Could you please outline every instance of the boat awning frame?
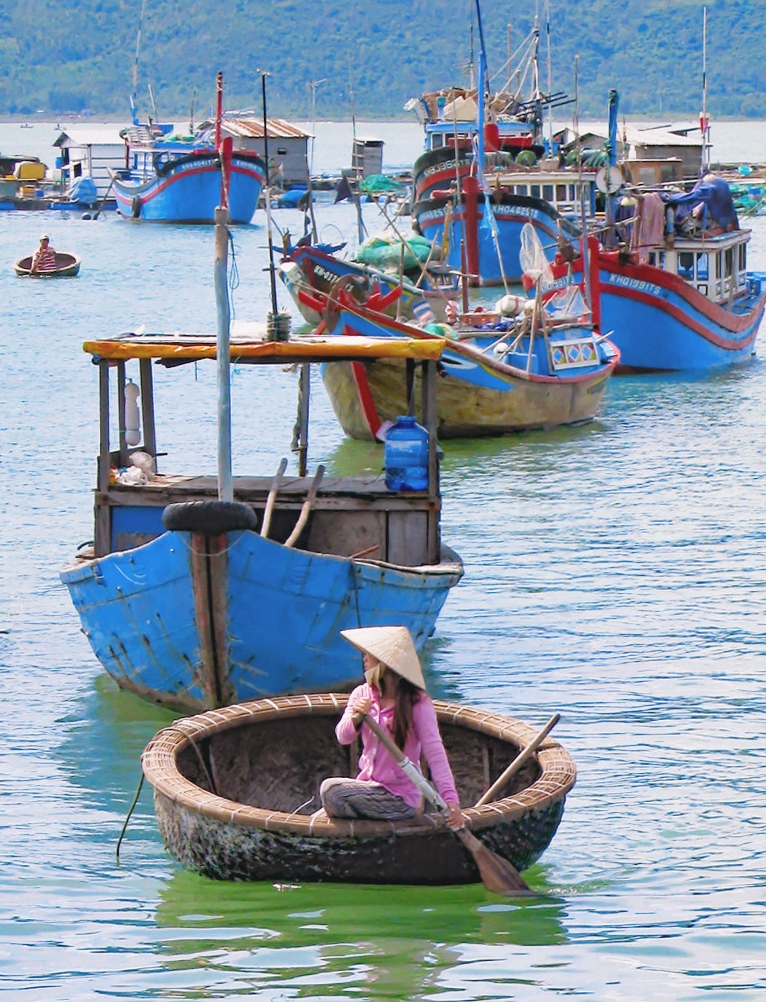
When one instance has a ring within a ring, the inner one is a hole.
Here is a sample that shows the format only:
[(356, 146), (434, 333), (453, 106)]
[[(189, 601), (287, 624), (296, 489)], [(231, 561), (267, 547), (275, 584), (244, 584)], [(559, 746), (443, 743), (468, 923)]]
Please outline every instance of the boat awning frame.
[[(442, 338), (431, 337), (426, 340), (411, 338), (368, 338), (349, 336), (321, 336), (307, 335), (285, 341), (273, 341), (232, 337), (230, 345), (230, 358), (232, 362), (263, 364), (281, 364), (334, 361), (372, 361), (378, 359), (413, 359), (425, 361), (440, 359), (447, 342)], [(120, 361), (135, 359), (152, 359), (171, 364), (216, 358), (216, 335), (174, 334), (137, 334), (127, 333), (112, 338), (84, 341), (83, 350), (97, 359)]]

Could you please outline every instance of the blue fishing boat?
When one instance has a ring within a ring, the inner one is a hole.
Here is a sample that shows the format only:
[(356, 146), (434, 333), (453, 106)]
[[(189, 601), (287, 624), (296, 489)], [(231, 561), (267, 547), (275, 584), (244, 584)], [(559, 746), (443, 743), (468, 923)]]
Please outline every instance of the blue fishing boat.
[[(747, 271), (747, 246), (752, 233), (740, 228), (726, 181), (710, 175), (695, 185), (691, 192), (638, 194), (633, 219), (618, 225), (619, 250), (594, 250), (589, 270), (593, 293), (595, 322), (621, 350), (620, 371), (671, 371), (716, 369), (751, 358), (766, 305), (766, 273)], [(561, 265), (554, 272), (570, 271), (570, 265)]]
[(478, 87), (470, 92), (450, 92), (411, 105), (425, 108), (425, 150), (413, 166), (413, 227), (431, 241), (444, 246), (446, 262), (454, 269), (466, 272), (472, 285), (495, 285), (521, 281), (523, 270), (520, 263), (521, 231), (529, 223), (537, 232), (550, 262), (563, 245), (573, 246), (578, 242), (582, 220), (591, 218), (595, 211), (595, 171), (583, 173), (561, 164), (552, 133), (543, 139), (543, 111), (567, 102), (566, 94), (542, 94), (539, 84), (539, 30), (537, 22), (529, 38), (526, 64), (517, 79), (525, 79), (529, 70), (535, 85), (531, 97), (524, 101), (513, 84), (490, 93), (479, 0), (475, 1), (480, 40)]
[[(356, 478), (315, 475), (284, 476), (284, 460), (276, 477), (232, 477), (232, 502), (217, 500), (220, 478), (157, 472), (159, 445), (156, 438), (153, 385), (178, 371), (178, 366), (216, 358), (215, 336), (124, 335), (85, 343), (84, 349), (100, 373), (100, 437), (94, 542), (61, 572), (94, 653), (117, 684), (147, 699), (189, 712), (262, 696), (348, 687), (359, 679), (358, 657), (340, 637), (340, 629), (362, 625), (407, 624), (421, 649), (431, 633), (449, 590), (462, 576), (461, 560), (439, 540), (440, 500), (436, 437), (427, 402), (424, 423), (431, 430), (427, 452), (428, 486), (424, 491), (389, 490), (382, 475)], [(242, 370), (251, 364), (299, 364), (302, 372), (303, 416), (307, 416), (308, 363), (339, 359), (363, 363), (396, 358), (420, 365), (433, 394), (444, 341), (304, 337), (275, 342), (247, 335), (231, 337), (230, 358)], [(115, 398), (119, 440), (109, 439)], [(127, 370), (138, 367), (136, 383)]]
[(231, 222), (241, 224), (249, 223), (253, 218), (265, 180), (265, 162), (259, 154), (234, 150), (228, 159), (224, 151), (203, 140), (194, 139), (190, 141), (153, 137), (145, 126), (129, 127), (125, 132), (126, 152), (129, 167), (114, 174), (113, 187), (118, 212), (126, 219), (173, 223), (214, 223), (214, 209), (221, 203), (221, 189), (225, 177), (228, 187)]
[[(428, 239), (446, 247), (445, 263), (458, 271), (466, 269), (472, 283), (488, 286), (520, 282), (524, 273), (520, 259), (522, 230), (527, 223), (536, 230), (548, 260), (552, 262), (558, 252), (579, 245), (581, 230), (575, 223), (551, 204), (557, 191), (563, 194), (568, 208), (579, 207), (580, 200), (587, 199), (589, 217), (593, 208), (593, 183), (562, 172), (559, 176), (512, 175), (508, 183), (500, 183), (490, 191), (473, 176), (463, 177), (459, 194), (443, 193), (416, 203), (413, 208), (414, 228)], [(465, 262), (461, 259), (465, 247)]]
[(121, 133), (126, 145), (126, 167), (112, 173), (112, 182), (118, 211), (124, 218), (156, 222), (213, 224), (217, 206), (227, 205), (229, 223), (248, 224), (252, 219), (268, 175), (266, 159), (253, 151), (234, 150), (232, 137), (222, 138), (223, 98), (223, 74), (217, 74), (217, 108), (215, 121), (204, 125), (193, 134), (183, 135), (171, 132), (171, 126), (139, 125), (134, 113), (134, 124)]

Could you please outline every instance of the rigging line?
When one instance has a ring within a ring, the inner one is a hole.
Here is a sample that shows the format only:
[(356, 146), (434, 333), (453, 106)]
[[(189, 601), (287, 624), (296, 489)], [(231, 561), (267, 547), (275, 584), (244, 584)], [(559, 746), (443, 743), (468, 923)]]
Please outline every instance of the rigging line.
[(232, 291), (238, 288), (240, 283), (240, 279), (233, 233), (229, 229), (227, 235), (230, 248), (230, 257), (231, 263), (229, 281), (229, 286)]
[(515, 51), (510, 55), (499, 69), (495, 73), (491, 75), (490, 80), (494, 80), (507, 71), (511, 74), (509, 79), (513, 77), (515, 61), (522, 62), (522, 51), (531, 46), (533, 42), (533, 35), (530, 33), (519, 45)]

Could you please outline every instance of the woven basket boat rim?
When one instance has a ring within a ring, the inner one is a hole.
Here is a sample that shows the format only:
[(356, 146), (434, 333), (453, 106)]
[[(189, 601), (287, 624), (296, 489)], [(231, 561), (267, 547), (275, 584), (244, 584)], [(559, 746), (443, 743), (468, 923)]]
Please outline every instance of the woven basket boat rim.
[[(245, 702), (179, 719), (156, 734), (144, 749), (141, 759), (143, 773), (156, 792), (178, 806), (216, 821), (247, 827), (317, 837), (367, 836), (420, 835), (444, 824), (437, 815), (425, 815), (413, 821), (392, 823), (372, 820), (313, 819), (309, 816), (246, 805), (214, 794), (197, 786), (182, 775), (177, 766), (178, 754), (194, 743), (252, 722), (308, 716), (339, 716), (346, 705), (348, 694), (322, 693), (267, 698)], [(464, 807), (467, 825), (476, 830), (512, 821), (532, 811), (539, 811), (564, 798), (575, 783), (576, 767), (569, 753), (548, 735), (535, 754), (542, 772), (534, 783), (513, 795), (484, 805), (480, 808)], [(536, 729), (518, 719), (492, 711), (437, 699), (433, 699), (440, 724), (455, 724), (503, 740), (513, 741), (521, 749), (537, 734)]]

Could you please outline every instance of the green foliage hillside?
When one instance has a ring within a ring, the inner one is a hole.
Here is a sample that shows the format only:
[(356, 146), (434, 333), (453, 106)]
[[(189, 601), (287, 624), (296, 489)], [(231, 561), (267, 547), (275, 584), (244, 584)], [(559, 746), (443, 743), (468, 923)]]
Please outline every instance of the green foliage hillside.
[[(81, 112), (127, 118), (135, 71), (139, 110), (150, 113), (150, 84), (160, 118), (171, 119), (188, 114), (195, 94), (196, 118), (212, 110), (216, 71), (224, 70), (227, 108), (260, 108), (260, 70), (269, 71), (269, 113), (296, 119), (311, 119), (311, 81), (315, 82), (317, 118), (402, 118), (404, 101), (426, 90), (465, 81), (471, 50), (472, 3), (467, 0), (365, 0), (354, 4), (332, 0), (145, 0), (141, 22), (142, 0), (80, 0), (74, 5), (55, 0), (5, 0), (0, 7), (0, 116)], [(580, 117), (605, 117), (607, 89), (618, 88), (624, 115), (698, 115), (701, 100), (703, 0), (550, 0), (551, 89), (573, 92), (575, 56), (579, 56)], [(704, 0), (708, 8), (708, 103), (712, 116), (766, 116), (766, 63), (762, 50), (766, 32), (766, 4), (761, 0)], [(482, 13), (490, 73), (496, 73), (507, 59), (509, 34), (514, 49), (532, 29), (535, 5), (528, 0), (483, 0)], [(542, 80), (548, 80), (544, 3), (540, 3)], [(139, 21), (141, 28), (139, 59), (135, 59)]]

